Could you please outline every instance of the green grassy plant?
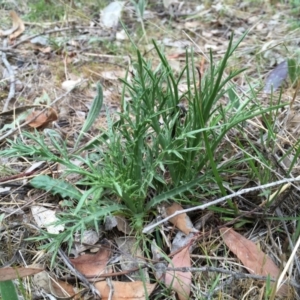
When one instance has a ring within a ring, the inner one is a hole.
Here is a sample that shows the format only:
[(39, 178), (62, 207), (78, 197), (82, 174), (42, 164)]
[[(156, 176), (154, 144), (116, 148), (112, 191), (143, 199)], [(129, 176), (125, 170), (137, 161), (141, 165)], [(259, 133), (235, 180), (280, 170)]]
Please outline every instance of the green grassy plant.
[(148, 42), (148, 41), (145, 29), (144, 20), (144, 15), (145, 9), (147, 5), (147, 1), (145, 0), (139, 0), (136, 2), (135, 0), (131, 0), (131, 2), (134, 6), (136, 13), (141, 24), (143, 35), (145, 37), (147, 44)]
[[(66, 242), (70, 248), (73, 242), (73, 237), (76, 232), (82, 232), (91, 227), (99, 229), (99, 223), (111, 214), (122, 214), (130, 218), (134, 229), (139, 232), (157, 204), (172, 199), (190, 204), (200, 200), (202, 195), (225, 195), (227, 182), (223, 175), (236, 172), (236, 166), (247, 161), (249, 157), (239, 159), (233, 158), (223, 163), (223, 155), (228, 149), (220, 147), (226, 134), (234, 127), (241, 131), (246, 120), (278, 109), (282, 104), (276, 105), (263, 109), (257, 103), (254, 92), (252, 98), (244, 100), (238, 98), (232, 79), (243, 71), (239, 70), (226, 74), (226, 64), (242, 39), (233, 44), (233, 35), (229, 42), (228, 48), (222, 60), (216, 64), (210, 53), (210, 67), (204, 76), (199, 76), (195, 67), (193, 55), (186, 54), (186, 63), (179, 75), (175, 75), (162, 51), (154, 41), (154, 46), (160, 63), (155, 67), (145, 59), (137, 49), (137, 59), (132, 78), (127, 75), (123, 81), (122, 108), (118, 121), (113, 121), (113, 116), (107, 113), (107, 130), (85, 145), (80, 147), (80, 140), (89, 129), (100, 111), (102, 103), (102, 89), (98, 85), (98, 94), (77, 141), (75, 149), (68, 149), (66, 143), (52, 130), (47, 130), (48, 142), (45, 141), (44, 133), (35, 133), (24, 132), (22, 139), (8, 141), (10, 145), (6, 150), (1, 151), (0, 155), (20, 157), (24, 156), (28, 159), (35, 161), (39, 160), (62, 164), (66, 167), (65, 173), (57, 180), (43, 174), (31, 180), (33, 186), (71, 200), (63, 212), (58, 215), (60, 224), (65, 225), (65, 231), (55, 235), (44, 232), (35, 240), (51, 240), (44, 247), (51, 251), (56, 252), (59, 246)], [(69, 174), (78, 174), (82, 179), (70, 185), (64, 178)], [(237, 209), (229, 199), (229, 213), (236, 213)], [(188, 88), (183, 94), (179, 94), (179, 87), (184, 82)], [(229, 96), (229, 102), (223, 106), (219, 100)], [(73, 163), (74, 159), (82, 161), (81, 167)], [(87, 154), (81, 155), (85, 150), (93, 150)], [(149, 198), (150, 192), (155, 195)], [(214, 185), (214, 190), (208, 187)]]

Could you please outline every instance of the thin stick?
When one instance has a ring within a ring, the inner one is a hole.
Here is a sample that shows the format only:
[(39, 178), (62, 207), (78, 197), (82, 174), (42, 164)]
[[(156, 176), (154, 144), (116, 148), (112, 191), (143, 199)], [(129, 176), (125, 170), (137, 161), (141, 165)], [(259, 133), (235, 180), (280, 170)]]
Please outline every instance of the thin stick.
[(263, 185), (258, 186), (256, 187), (243, 189), (235, 193), (222, 197), (218, 199), (202, 205), (193, 207), (190, 208), (177, 211), (171, 215), (161, 220), (154, 224), (145, 227), (142, 232), (147, 233), (159, 225), (162, 224), (167, 221), (174, 217), (183, 213), (186, 213), (198, 210), (202, 210), (214, 205), (218, 204), (233, 197), (239, 196), (243, 194), (251, 192), (257, 190), (264, 189), (287, 183), (293, 182), (300, 181), (300, 176), (296, 178), (287, 178), (274, 182)]
[(49, 31), (44, 31), (40, 33), (36, 34), (30, 36), (25, 38), (17, 43), (13, 45), (9, 48), (7, 48), (7, 50), (11, 50), (11, 48), (15, 48), (22, 44), (31, 40), (32, 39), (42, 35), (46, 35), (54, 33), (61, 32), (65, 31), (72, 30), (76, 29), (76, 27), (64, 27), (64, 28), (48, 30)]

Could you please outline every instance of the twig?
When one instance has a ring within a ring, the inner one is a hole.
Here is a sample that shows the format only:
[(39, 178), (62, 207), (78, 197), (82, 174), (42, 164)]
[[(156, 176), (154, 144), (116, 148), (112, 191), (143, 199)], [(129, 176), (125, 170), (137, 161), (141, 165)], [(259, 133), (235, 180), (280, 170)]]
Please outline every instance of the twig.
[(33, 171), (20, 173), (15, 175), (12, 175), (0, 178), (0, 183), (2, 183), (2, 184), (7, 182), (8, 180), (9, 182), (16, 179), (22, 179), (29, 176), (33, 175), (37, 170), (35, 170)]
[(249, 188), (243, 189), (235, 193), (222, 197), (218, 199), (202, 205), (193, 207), (190, 208), (177, 211), (171, 215), (161, 220), (154, 224), (145, 227), (142, 232), (147, 233), (159, 225), (162, 224), (167, 221), (174, 217), (183, 213), (186, 213), (198, 210), (202, 210), (214, 205), (218, 204), (233, 197), (239, 196), (243, 194), (257, 190), (264, 189), (272, 187), (286, 183), (297, 182), (295, 181), (300, 181), (300, 176), (296, 178), (287, 178), (277, 181), (263, 185), (260, 185), (256, 187)]
[(106, 282), (110, 289), (109, 293), (108, 300), (112, 300), (112, 299), (114, 292), (114, 285), (113, 287), (111, 278), (107, 278), (106, 281)]
[(30, 40), (39, 36), (44, 35), (60, 32), (71, 30), (73, 30), (77, 28), (75, 27), (63, 27), (65, 28), (54, 29), (46, 31), (40, 32), (42, 33), (35, 34), (25, 38), (17, 43), (13, 45), (9, 48), (7, 48), (7, 50), (10, 50), (10, 48), (15, 48), (24, 43), (30, 41)]
[[(2, 60), (7, 70), (9, 75), (10, 87), (9, 93), (7, 98), (5, 102), (3, 107), (3, 111), (6, 111), (11, 100), (15, 95), (15, 79), (14, 72), (10, 64), (7, 59), (6, 54), (5, 52), (2, 52)], [(4, 47), (7, 47), (7, 39), (4, 39), (3, 44)]]

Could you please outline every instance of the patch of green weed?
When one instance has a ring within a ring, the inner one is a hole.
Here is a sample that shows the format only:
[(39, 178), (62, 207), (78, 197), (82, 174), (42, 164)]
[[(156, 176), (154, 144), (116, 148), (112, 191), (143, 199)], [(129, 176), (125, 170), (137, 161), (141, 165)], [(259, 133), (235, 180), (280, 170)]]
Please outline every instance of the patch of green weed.
[[(141, 232), (143, 225), (149, 218), (157, 205), (168, 200), (191, 202), (191, 198), (200, 201), (202, 192), (209, 191), (210, 195), (226, 195), (226, 187), (229, 183), (224, 175), (237, 172), (239, 164), (247, 162), (248, 156), (237, 160), (234, 156), (224, 161), (224, 137), (234, 128), (242, 131), (246, 120), (276, 110), (281, 104), (262, 109), (255, 100), (256, 94), (252, 93), (252, 98), (243, 100), (234, 96), (238, 94), (231, 80), (244, 70), (234, 70), (225, 74), (227, 64), (242, 38), (235, 45), (231, 36), (228, 48), (221, 61), (216, 64), (210, 52), (210, 66), (204, 76), (198, 74), (193, 57), (186, 53), (186, 65), (179, 74), (175, 74), (159, 46), (154, 41), (154, 47), (160, 62), (157, 67), (153, 67), (151, 61), (146, 61), (138, 49), (134, 70), (123, 79), (122, 110), (116, 123), (111, 115), (107, 112), (107, 130), (85, 145), (80, 146), (80, 139), (87, 131), (101, 109), (103, 94), (100, 86), (89, 114), (73, 150), (68, 149), (65, 141), (53, 130), (47, 130), (48, 143), (43, 133), (23, 132), (23, 138), (9, 141), (10, 147), (0, 152), (2, 156), (17, 157), (22, 156), (34, 161), (40, 160), (64, 165), (67, 171), (57, 181), (48, 176), (38, 176), (31, 181), (32, 185), (74, 201), (66, 210), (58, 215), (59, 223), (65, 226), (65, 231), (56, 235), (44, 232), (35, 240), (52, 241), (43, 246), (55, 254), (61, 244), (66, 242), (70, 250), (76, 232), (82, 232), (91, 227), (99, 229), (100, 223), (110, 214), (120, 214), (129, 217), (136, 232)], [(71, 186), (64, 180), (68, 174), (78, 174), (81, 178)], [(236, 206), (228, 199), (229, 207), (223, 209), (231, 214), (237, 212)], [(228, 95), (229, 101), (226, 106), (219, 101)], [(179, 92), (183, 83), (186, 87), (184, 93)], [(81, 166), (74, 164), (75, 160), (83, 162)], [(212, 185), (216, 188), (207, 188)]]
[(60, 2), (54, 2), (42, 0), (37, 0), (39, 1), (30, 1), (28, 5), (29, 7), (29, 13), (23, 18), (25, 19), (36, 22), (41, 21), (59, 21), (63, 17), (65, 9), (64, 10), (64, 5)]

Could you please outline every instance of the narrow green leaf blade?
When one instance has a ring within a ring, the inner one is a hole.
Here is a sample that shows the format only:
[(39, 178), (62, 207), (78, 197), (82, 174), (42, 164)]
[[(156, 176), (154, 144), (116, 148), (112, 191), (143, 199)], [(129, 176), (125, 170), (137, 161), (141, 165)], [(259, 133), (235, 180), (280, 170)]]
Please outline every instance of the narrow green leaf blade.
[(9, 281), (4, 281), (0, 282), (1, 299), (6, 300), (19, 300), (14, 284), (11, 280), (7, 280)]
[(80, 133), (76, 142), (75, 147), (76, 149), (80, 140), (84, 134), (85, 133), (90, 129), (96, 119), (99, 115), (102, 107), (103, 101), (103, 91), (102, 87), (100, 83), (97, 83), (97, 94), (94, 99), (91, 107), (86, 120)]
[(176, 196), (187, 191), (198, 184), (200, 184), (201, 178), (197, 178), (193, 180), (192, 180), (189, 182), (181, 185), (170, 190), (160, 194), (152, 198), (149, 202), (146, 207), (146, 210), (148, 210), (160, 203), (169, 199), (171, 199)]
[(64, 198), (68, 197), (79, 201), (82, 196), (82, 194), (72, 185), (62, 180), (58, 179), (54, 179), (46, 175), (39, 175), (31, 180), (30, 182), (33, 187), (44, 190), (53, 194), (54, 195), (58, 194), (62, 196)]

